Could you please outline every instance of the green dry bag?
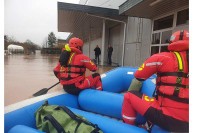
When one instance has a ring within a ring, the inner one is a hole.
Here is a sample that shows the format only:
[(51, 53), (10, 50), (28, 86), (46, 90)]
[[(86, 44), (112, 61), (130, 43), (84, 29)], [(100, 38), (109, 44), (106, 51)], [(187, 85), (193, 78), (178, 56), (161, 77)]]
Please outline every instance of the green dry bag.
[(97, 125), (90, 122), (83, 117), (79, 115), (74, 114), (71, 110), (64, 106), (50, 105), (49, 106), (48, 101), (44, 101), (46, 102), (35, 112), (36, 124), (36, 125), (38, 129), (47, 133), (103, 133)]

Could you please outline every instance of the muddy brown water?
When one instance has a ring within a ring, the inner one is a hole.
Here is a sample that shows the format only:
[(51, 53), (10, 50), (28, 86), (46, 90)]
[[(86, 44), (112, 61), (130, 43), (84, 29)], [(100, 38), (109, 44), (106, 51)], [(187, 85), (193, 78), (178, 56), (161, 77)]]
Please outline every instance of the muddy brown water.
[[(59, 55), (42, 55), (41, 56), (40, 51), (36, 51), (36, 54), (30, 55), (17, 54), (11, 55), (4, 55), (4, 106), (6, 106), (32, 97), (32, 94), (44, 88), (47, 88), (58, 82), (58, 79), (54, 76), (53, 69), (56, 65), (58, 61)], [(99, 66), (98, 72), (101, 74), (114, 68), (115, 67), (105, 67)], [(50, 93), (62, 89), (62, 86), (59, 84), (47, 92)], [(87, 70), (86, 75), (86, 76), (93, 73)]]

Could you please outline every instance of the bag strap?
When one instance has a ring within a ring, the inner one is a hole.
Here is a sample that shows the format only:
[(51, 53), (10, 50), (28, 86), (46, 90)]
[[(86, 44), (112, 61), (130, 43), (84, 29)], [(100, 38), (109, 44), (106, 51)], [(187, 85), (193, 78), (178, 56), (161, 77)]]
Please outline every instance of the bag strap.
[(64, 129), (63, 128), (51, 114), (49, 114), (44, 117), (44, 121), (48, 120), (57, 131), (59, 133), (66, 133)]
[[(81, 118), (75, 114), (69, 109), (65, 106), (58, 106), (57, 109), (61, 109), (60, 108), (64, 111), (73, 119), (79, 123), (80, 123), (79, 126), (82, 122), (93, 127), (94, 128), (96, 128), (90, 133), (99, 133), (97, 132), (101, 129), (98, 127), (98, 125), (92, 123)], [(78, 128), (77, 126), (76, 128)]]
[(79, 125), (80, 127), (81, 122), (78, 122), (78, 123), (74, 131), (74, 133), (76, 133), (78, 129)]
[(48, 106), (49, 104), (47, 99), (45, 102), (44, 100), (44, 104), (43, 102), (42, 106)]

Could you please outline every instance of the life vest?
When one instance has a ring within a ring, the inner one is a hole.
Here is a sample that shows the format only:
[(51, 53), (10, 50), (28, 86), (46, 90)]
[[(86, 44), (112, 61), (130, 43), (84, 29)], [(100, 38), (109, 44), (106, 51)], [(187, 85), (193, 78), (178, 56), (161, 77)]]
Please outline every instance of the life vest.
[(66, 65), (66, 67), (61, 66), (60, 69), (60, 82), (61, 84), (66, 85), (72, 84), (80, 81), (84, 79), (85, 75), (86, 68), (82, 63), (80, 60), (82, 53), (79, 49), (72, 47), (71, 50), (70, 56)]
[[(172, 51), (175, 57), (175, 60), (178, 64), (178, 69), (174, 70), (176, 71), (165, 72), (165, 71), (156, 73), (158, 77), (157, 80), (157, 92), (158, 94), (172, 99), (177, 100), (180, 102), (189, 103), (189, 60), (189, 36), (188, 32), (180, 32), (180, 35), (175, 36), (175, 39), (177, 39), (168, 45), (168, 50)], [(167, 82), (162, 81), (162, 77), (166, 77), (167, 75), (168, 79), (166, 80)], [(179, 100), (175, 97), (181, 98), (181, 101), (179, 98)], [(165, 86), (169, 87), (166, 89), (163, 88), (167, 88)]]
[[(174, 42), (177, 44), (175, 48), (175, 44), (173, 47), (176, 51), (170, 52), (164, 52), (157, 54), (155, 54), (146, 60), (143, 65), (139, 67), (138, 71), (136, 71), (134, 75), (137, 79), (141, 80), (145, 80), (153, 74), (157, 73), (156, 84), (156, 91), (158, 96), (158, 100), (160, 103), (160, 105), (170, 106), (171, 107), (175, 107), (180, 105), (180, 108), (188, 108), (189, 98), (189, 54), (188, 49), (184, 49), (184, 51), (178, 49), (180, 44), (181, 45), (182, 40), (181, 42)], [(175, 52), (177, 51), (181, 51), (179, 52)], [(186, 43), (183, 44), (185, 45)], [(175, 104), (172, 103), (177, 103)]]
[[(188, 52), (184, 51), (185, 52), (173, 52), (173, 53), (176, 58), (178, 65), (178, 70), (173, 71), (169, 72), (158, 72), (157, 75), (157, 81), (156, 85), (157, 90), (157, 94), (179, 102), (188, 103), (189, 103), (189, 78), (188, 63), (187, 58)], [(181, 100), (176, 98), (176, 97), (181, 98)], [(161, 78), (166, 77), (168, 78), (163, 79)]]

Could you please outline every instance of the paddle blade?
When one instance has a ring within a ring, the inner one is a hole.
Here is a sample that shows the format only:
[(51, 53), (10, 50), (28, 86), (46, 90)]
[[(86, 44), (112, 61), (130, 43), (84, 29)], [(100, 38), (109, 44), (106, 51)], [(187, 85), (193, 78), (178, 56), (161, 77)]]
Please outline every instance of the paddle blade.
[(47, 93), (49, 89), (45, 88), (33, 94), (34, 97), (46, 94)]

